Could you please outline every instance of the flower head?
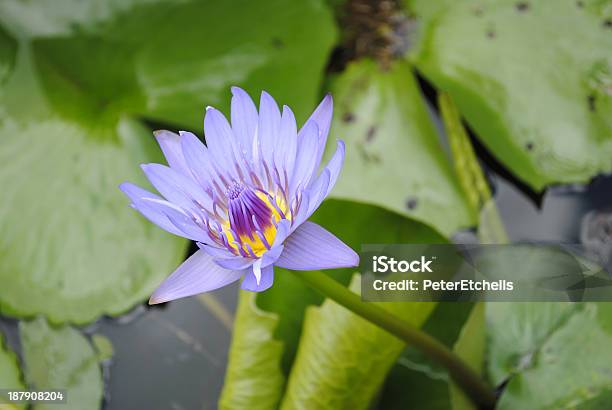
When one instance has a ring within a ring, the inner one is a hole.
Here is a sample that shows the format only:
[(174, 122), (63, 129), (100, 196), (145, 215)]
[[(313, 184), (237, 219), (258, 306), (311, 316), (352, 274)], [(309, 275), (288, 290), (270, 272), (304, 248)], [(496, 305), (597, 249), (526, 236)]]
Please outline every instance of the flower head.
[(154, 304), (217, 289), (244, 277), (241, 288), (252, 291), (262, 291), (273, 285), (274, 265), (295, 270), (308, 270), (356, 266), (359, 260), (356, 253), (332, 234), (320, 226), (307, 220), (329, 193), (336, 181), (344, 160), (344, 143), (338, 140), (336, 152), (323, 170), (319, 170), (331, 122), (333, 106), (332, 97), (328, 94), (298, 132), (292, 109), (283, 105), (282, 113), (270, 94), (262, 91), (259, 112), (245, 90), (233, 86), (231, 106), (231, 125), (220, 111), (207, 107), (204, 122), (206, 146), (192, 133), (160, 131), (154, 133), (169, 165), (143, 164), (142, 169), (161, 197), (128, 182), (121, 184), (120, 189), (130, 198), (132, 206), (152, 222), (171, 233), (196, 241), (199, 249), (160, 285), (149, 301)]

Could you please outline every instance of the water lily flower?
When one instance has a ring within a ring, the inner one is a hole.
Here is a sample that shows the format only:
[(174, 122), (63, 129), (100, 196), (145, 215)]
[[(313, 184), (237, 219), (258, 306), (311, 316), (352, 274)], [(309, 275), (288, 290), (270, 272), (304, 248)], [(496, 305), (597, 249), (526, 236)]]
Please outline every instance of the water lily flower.
[(170, 166), (143, 163), (142, 168), (151, 183), (161, 195), (154, 194), (126, 181), (119, 188), (131, 199), (131, 206), (155, 224), (169, 232), (196, 241), (199, 250), (178, 267), (154, 292), (149, 303), (156, 304), (220, 288), (242, 278), (241, 289), (258, 292), (268, 289), (274, 282), (274, 266), (295, 270), (314, 270), (358, 266), (359, 258), (354, 251), (324, 228), (307, 220), (331, 191), (342, 167), (345, 153), (344, 143), (339, 139), (335, 153), (326, 166), (319, 172), (332, 117), (333, 103), (331, 95), (327, 95), (298, 132), (293, 111), (285, 105), (280, 111), (274, 99), (267, 92), (262, 92), (258, 112), (254, 103), (243, 89), (232, 87), (231, 125), (222, 113), (211, 107), (206, 108), (204, 126), (207, 147), (191, 132), (158, 131), (154, 134)]

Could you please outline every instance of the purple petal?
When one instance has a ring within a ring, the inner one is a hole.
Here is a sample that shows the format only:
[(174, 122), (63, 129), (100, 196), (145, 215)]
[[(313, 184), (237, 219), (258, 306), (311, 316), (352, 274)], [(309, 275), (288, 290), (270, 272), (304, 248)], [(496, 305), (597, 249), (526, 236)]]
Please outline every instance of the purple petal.
[(148, 198), (161, 199), (161, 197), (142, 188), (130, 182), (124, 182), (119, 185), (120, 190), (133, 202), (137, 200), (144, 198)]
[(231, 102), (231, 123), (234, 134), (240, 143), (241, 148), (247, 150), (249, 158), (253, 139), (258, 125), (258, 114), (255, 105), (250, 97), (245, 91), (238, 87), (231, 87), (233, 96)]
[(190, 132), (181, 132), (181, 147), (187, 165), (190, 169), (196, 181), (203, 187), (208, 187), (212, 184), (213, 178), (218, 180), (218, 176), (211, 163), (211, 159), (207, 149), (197, 136)]
[(181, 147), (181, 137), (175, 133), (165, 130), (154, 131), (154, 135), (160, 146), (168, 164), (173, 169), (187, 176), (191, 175), (186, 164)]
[(283, 111), (280, 124), (280, 128), (278, 142), (274, 152), (274, 162), (279, 168), (281, 175), (285, 170), (289, 176), (292, 175), (294, 163), (295, 163), (297, 147), (297, 127), (295, 118), (293, 113), (289, 107), (283, 105)]
[(343, 166), (345, 155), (345, 143), (341, 140), (337, 140), (337, 147), (336, 151), (324, 169), (329, 170), (330, 174), (330, 181), (327, 189), (326, 196), (330, 193), (334, 186), (336, 182), (340, 172)]
[(317, 156), (316, 159), (317, 167), (320, 162), (325, 148), (328, 135), (330, 129), (333, 112), (333, 99), (330, 93), (328, 93), (313, 113), (309, 119), (314, 121), (317, 123), (319, 132)]
[(252, 269), (247, 272), (241, 285), (241, 288), (248, 291), (257, 292), (265, 291), (272, 286), (274, 279), (274, 271), (273, 264), (261, 269), (258, 275), (260, 278), (258, 283), (257, 277), (253, 270), (255, 269), (255, 265), (253, 265)]
[(297, 228), (289, 237), (285, 242), (285, 247), (284, 251), (276, 263), (277, 266), (294, 270), (312, 270), (351, 267), (359, 266), (359, 256), (349, 247), (331, 233), (320, 226), (314, 223), (307, 221)]
[(190, 257), (158, 287), (149, 300), (149, 304), (157, 304), (217, 289), (238, 280), (244, 272), (228, 270), (221, 267), (214, 262), (212, 257), (199, 249), (195, 254)]
[(277, 143), (279, 136), (281, 116), (277, 103), (266, 91), (261, 92), (259, 116), (258, 134), (261, 146), (262, 159), (270, 166), (273, 164), (274, 158), (274, 152), (277, 148)]
[(342, 168), (345, 154), (345, 146), (343, 141), (339, 140), (337, 145), (337, 149), (333, 156), (319, 177), (314, 181), (309, 189), (310, 195), (310, 200), (308, 212), (305, 218), (306, 219), (316, 211), (322, 202), (329, 194), (336, 182), (339, 174)]
[(290, 233), (291, 223), (289, 220), (284, 219), (279, 221), (277, 225), (277, 229), (273, 244), (272, 243), (272, 248), (282, 244)]
[(236, 256), (231, 257), (221, 258), (216, 258), (215, 261), (218, 265), (224, 268), (232, 270), (242, 270), (248, 268), (257, 260), (252, 258), (247, 258)]
[(320, 205), (327, 195), (328, 191), (328, 187), (330, 183), (330, 171), (326, 168), (313, 184), (309, 190), (310, 196), (310, 201), (308, 207), (308, 212), (305, 219), (309, 218)]
[(301, 225), (309, 216), (308, 212), (309, 208), (310, 198), (309, 191), (302, 191), (302, 197), (301, 204), (297, 212), (292, 221), (291, 232), (295, 231), (295, 229)]
[(118, 187), (130, 198), (133, 207), (149, 220), (163, 229), (175, 235), (184, 236), (184, 235), (167, 217), (161, 210), (159, 207), (152, 206), (143, 200), (147, 199), (162, 200), (162, 198), (139, 187), (129, 182), (124, 182)]
[(223, 170), (236, 179), (240, 179), (237, 173), (236, 167), (241, 165), (242, 161), (237, 161), (236, 154), (238, 151), (236, 147), (236, 141), (231, 128), (227, 120), (223, 114), (214, 108), (207, 106), (204, 122), (204, 126), (205, 136), (209, 154), (217, 165), (219, 170)]
[(192, 240), (214, 245), (214, 240), (208, 235), (208, 230), (199, 225), (188, 215), (181, 209), (166, 201), (151, 199), (145, 199), (143, 200), (152, 206), (156, 206), (161, 212), (165, 214), (172, 224), (182, 232), (182, 236)]
[(329, 132), (330, 127), (333, 113), (333, 99), (331, 93), (327, 93), (308, 120), (312, 120), (316, 122), (319, 127), (320, 133), (326, 137)]
[(278, 259), (282, 253), (284, 249), (284, 245), (280, 244), (273, 247), (269, 250), (264, 253), (261, 258), (262, 262), (261, 263), (261, 267), (263, 268), (275, 263)]
[(298, 185), (305, 187), (310, 181), (319, 164), (316, 160), (318, 147), (318, 127), (314, 121), (309, 121), (302, 128), (298, 136), (298, 144), (296, 160), (291, 181), (290, 196), (293, 196)]
[(251, 146), (253, 169), (261, 179), (263, 184), (263, 188), (267, 188), (267, 179), (264, 175), (264, 169), (262, 161), (263, 161), (261, 142), (261, 137), (260, 133), (257, 128)]
[(198, 248), (204, 251), (214, 258), (228, 258), (234, 256), (227, 248), (223, 247), (223, 248), (219, 247), (215, 244), (211, 245), (204, 243), (196, 242)]
[(149, 180), (158, 191), (169, 201), (185, 209), (193, 209), (204, 208), (210, 212), (212, 209), (212, 200), (200, 186), (193, 180), (184, 175), (179, 173), (171, 168), (158, 164), (143, 164), (141, 167)]

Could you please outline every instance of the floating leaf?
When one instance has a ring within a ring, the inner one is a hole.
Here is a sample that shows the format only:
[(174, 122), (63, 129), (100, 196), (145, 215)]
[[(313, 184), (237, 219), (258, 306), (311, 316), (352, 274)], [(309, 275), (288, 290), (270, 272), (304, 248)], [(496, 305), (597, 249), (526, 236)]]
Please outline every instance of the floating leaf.
[(57, 111), (99, 123), (100, 118), (125, 112), (200, 130), (204, 108), (213, 105), (225, 111), (229, 106), (229, 86), (239, 85), (258, 95), (263, 88), (292, 108), (298, 119), (304, 120), (314, 106), (322, 73), (335, 38), (335, 27), (331, 13), (322, 1), (294, 2), (287, 0), (269, 0), (254, 2), (227, 1), (219, 2), (151, 0), (114, 1), (91, 4), (73, 0), (60, 0), (49, 3), (26, 3), (8, 0), (0, 5), (0, 11), (16, 30), (32, 40), (32, 51), (44, 88)]
[(489, 372), (494, 383), (498, 384), (510, 379), (501, 396), (498, 408), (504, 410), (523, 408), (548, 410), (563, 408), (599, 409), (612, 392), (612, 354), (609, 347), (612, 342), (612, 303), (492, 303), (487, 305), (488, 338), (489, 342), (488, 354)]
[[(85, 337), (73, 328), (66, 326), (56, 328), (50, 327), (44, 319), (40, 318), (29, 322), (20, 322), (19, 328), (24, 358), (24, 371), (27, 383), (33, 389), (66, 389), (66, 402), (60, 405), (67, 410), (95, 410), (101, 407), (103, 392), (103, 382), (98, 356)], [(50, 409), (57, 409), (57, 404), (39, 402), (33, 406), (35, 410)]]
[(116, 187), (125, 179), (143, 181), (136, 164), (152, 157), (146, 150), (156, 149), (148, 131), (128, 120), (122, 121), (115, 130), (93, 130), (56, 118), (24, 123), (8, 119), (0, 123), (0, 161), (5, 164), (0, 172), (0, 182), (5, 200), (0, 202), (0, 223), (5, 234), (0, 239), (0, 306), (4, 313), (19, 316), (44, 313), (54, 322), (70, 321), (80, 323), (92, 321), (102, 314), (120, 314), (132, 307), (136, 302), (145, 299), (182, 258), (185, 242), (159, 230), (128, 207), (125, 199)]
[(409, 64), (405, 62), (395, 62), (388, 71), (384, 71), (374, 62), (365, 60), (352, 63), (332, 85), (336, 107), (331, 133), (330, 144), (335, 145), (336, 137), (346, 141), (346, 157), (343, 171), (332, 194), (334, 197), (373, 204), (430, 225), (445, 235), (450, 235), (460, 228), (474, 224), (476, 218), (452, 171), (447, 155), (444, 151)]
[[(612, 60), (610, 56), (612, 41), (603, 6), (597, 7), (590, 2), (562, 1), (541, 1), (519, 2), (508, 0), (489, 2), (467, 0), (447, 3), (445, 7), (433, 7), (421, 0), (409, 5), (416, 14), (424, 15), (423, 28), (413, 58), (418, 68), (440, 89), (450, 93), (463, 115), (485, 145), (515, 174), (537, 190), (551, 183), (586, 182), (596, 174), (612, 171), (612, 120), (609, 114), (612, 107)], [(572, 30), (560, 30), (559, 27), (572, 27)]]

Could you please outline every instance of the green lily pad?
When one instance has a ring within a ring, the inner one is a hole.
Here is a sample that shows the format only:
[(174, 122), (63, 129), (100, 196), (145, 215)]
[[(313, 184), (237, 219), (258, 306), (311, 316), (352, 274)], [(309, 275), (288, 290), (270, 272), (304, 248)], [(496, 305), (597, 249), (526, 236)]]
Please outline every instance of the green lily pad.
[[(16, 356), (6, 345), (2, 333), (0, 333), (0, 385), (2, 389), (7, 389), (24, 390), (25, 388), (23, 383), (18, 361)], [(2, 397), (0, 397), (0, 409), (5, 410), (20, 410), (24, 408), (21, 404), (13, 403), (4, 403)]]
[(26, 3), (9, 0), (0, 5), (0, 14), (13, 30), (32, 40), (32, 52), (40, 74), (40, 79), (54, 108), (63, 113), (93, 122), (124, 112), (197, 130), (201, 130), (204, 108), (210, 104), (226, 112), (229, 107), (230, 85), (240, 85), (258, 97), (262, 89), (268, 90), (280, 103), (289, 104), (299, 120), (305, 120), (308, 113), (314, 108), (323, 69), (336, 36), (333, 18), (323, 1), (295, 2), (288, 0), (268, 0), (256, 2), (206, 2), (190, 0), (180, 2), (140, 0), (121, 2), (100, 1), (87, 3), (71, 0), (60, 0), (52, 3)]
[[(451, 94), (464, 117), (489, 150), (518, 177), (538, 191), (552, 183), (586, 182), (598, 173), (612, 171), (612, 87), (612, 38), (608, 22), (612, 12), (604, 7), (605, 2), (547, 1), (518, 2), (507, 0), (488, 2), (466, 0), (447, 3), (445, 7), (433, 7), (422, 1), (407, 2), (417, 16), (423, 15), (423, 24), (417, 47), (412, 56), (417, 66), (438, 88)], [(572, 27), (566, 31), (560, 27)]]
[(147, 297), (180, 260), (184, 251), (185, 242), (158, 229), (129, 208), (117, 185), (126, 179), (144, 182), (136, 164), (151, 158), (150, 151), (156, 147), (149, 132), (137, 124), (127, 120), (120, 123), (116, 130), (94, 131), (57, 118), (22, 123), (6, 118), (0, 124), (0, 159), (5, 165), (0, 173), (0, 181), (7, 199), (0, 204), (0, 219), (5, 227), (5, 233), (0, 240), (0, 306), (3, 313), (18, 316), (27, 316), (43, 313), (53, 322), (69, 321), (79, 323), (92, 321), (102, 314), (120, 314)]
[(612, 390), (612, 353), (609, 348), (612, 341), (612, 304), (608, 303), (513, 303), (493, 303), (487, 305), (488, 338), (489, 342), (488, 353), (489, 373), (493, 382), (497, 384), (509, 379), (498, 404), (500, 410), (523, 408), (549, 410), (563, 408), (600, 409)]
[[(145, 162), (163, 162), (150, 131), (140, 119), (166, 121), (185, 128), (200, 129), (205, 105), (229, 106), (231, 85), (240, 85), (251, 91), (269, 90), (282, 103), (291, 104), (301, 119), (314, 108), (324, 65), (336, 34), (330, 11), (319, 1), (294, 3), (288, 0), (270, 0), (248, 3), (184, 1), (180, 2), (137, 0), (126, 2), (82, 2), (71, 0), (32, 3), (8, 0), (0, 3), (0, 23), (19, 42), (17, 63), (0, 90), (0, 159), (5, 164), (0, 171), (3, 200), (0, 206), (0, 223), (4, 233), (0, 241), (0, 312), (17, 316), (45, 315), (53, 322), (87, 323), (103, 314), (118, 315), (146, 298), (184, 256), (186, 242), (152, 225), (128, 207), (128, 201), (116, 187), (124, 180), (146, 185), (137, 164)], [(5, 66), (5, 37), (0, 34), (0, 72)]]
[[(51, 327), (42, 317), (30, 322), (21, 322), (19, 328), (23, 351), (24, 361), (24, 371), (27, 383), (33, 389), (66, 389), (66, 402), (60, 405), (64, 410), (93, 410), (101, 408), (103, 393), (103, 385), (102, 374), (97, 354), (84, 336), (73, 328), (66, 326), (55, 328)], [(56, 409), (59, 404), (35, 403), (34, 410)]]
[[(254, 295), (247, 292), (241, 296), (235, 326), (226, 379), (220, 405), (235, 409), (248, 409), (255, 403), (260, 403), (262, 409), (276, 409), (284, 391), (285, 384), (294, 362), (302, 330), (305, 312), (308, 306), (317, 306), (325, 299), (299, 280), (296, 276), (282, 269), (275, 269), (275, 284), (270, 290)], [(326, 200), (311, 219), (335, 234), (353, 248), (359, 250), (362, 243), (404, 242), (409, 243), (429, 243), (444, 242), (444, 238), (427, 226), (374, 206), (339, 200)], [(347, 285), (353, 271), (347, 269), (326, 272)], [(377, 230), (365, 231), (362, 227), (376, 220)], [(257, 356), (268, 358), (265, 365), (256, 360)], [(267, 392), (265, 401), (259, 398), (259, 391)], [(257, 335), (257, 341), (249, 337), (250, 331)]]
[(344, 139), (346, 144), (346, 155), (344, 168), (332, 193), (333, 197), (373, 204), (430, 225), (446, 236), (450, 235), (458, 229), (475, 224), (476, 218), (453, 172), (447, 155), (442, 146), (409, 64), (405, 62), (395, 62), (388, 71), (383, 71), (374, 61), (362, 60), (350, 65), (332, 84), (336, 108), (330, 135), (330, 147), (335, 145), (335, 138)]

